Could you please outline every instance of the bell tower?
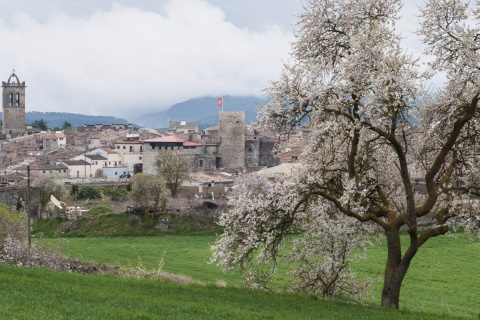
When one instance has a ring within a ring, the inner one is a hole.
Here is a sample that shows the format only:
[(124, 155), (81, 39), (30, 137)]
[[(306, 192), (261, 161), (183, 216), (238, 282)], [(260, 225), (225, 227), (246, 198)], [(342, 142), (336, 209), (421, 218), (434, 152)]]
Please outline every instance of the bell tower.
[(25, 82), (20, 82), (13, 69), (13, 73), (9, 77), (7, 82), (2, 81), (2, 125), (2, 134), (4, 134), (8, 137), (13, 137), (23, 135), (26, 129), (25, 122)]

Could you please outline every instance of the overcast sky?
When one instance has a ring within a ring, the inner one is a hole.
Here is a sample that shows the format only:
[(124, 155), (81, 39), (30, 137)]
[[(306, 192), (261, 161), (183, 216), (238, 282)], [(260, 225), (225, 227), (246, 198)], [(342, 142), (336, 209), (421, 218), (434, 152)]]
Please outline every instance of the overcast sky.
[[(280, 75), (283, 61), (287, 61), (297, 16), (302, 10), (301, 0), (98, 0), (81, 1), (60, 0), (0, 0), (0, 36), (2, 47), (0, 54), (0, 80), (6, 81), (14, 68), (20, 81), (25, 81), (27, 86), (26, 96), (27, 111), (45, 111), (68, 112), (98, 115), (110, 115), (127, 118), (135, 115), (160, 111), (176, 103), (200, 96), (249, 95), (262, 96), (262, 90)], [(408, 15), (416, 2), (409, 0), (404, 9), (403, 29), (414, 28), (414, 17)], [(413, 50), (416, 44), (408, 40)]]

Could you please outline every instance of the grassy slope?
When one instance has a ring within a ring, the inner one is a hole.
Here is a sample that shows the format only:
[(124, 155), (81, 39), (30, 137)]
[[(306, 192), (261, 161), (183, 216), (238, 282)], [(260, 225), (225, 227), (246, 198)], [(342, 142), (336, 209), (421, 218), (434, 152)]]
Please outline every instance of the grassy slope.
[[(455, 237), (447, 236), (432, 239), (422, 248), (413, 262), (402, 287), (401, 304), (402, 309), (421, 311), (440, 314), (452, 314), (467, 317), (476, 317), (480, 311), (480, 279), (478, 275), (478, 263), (480, 255), (480, 246), (470, 243), (466, 234), (459, 234)], [(212, 235), (179, 236), (149, 237), (85, 238), (53, 239), (45, 239), (44, 242), (48, 242), (69, 254), (85, 260), (92, 260), (114, 265), (127, 266), (135, 266), (139, 256), (147, 268), (156, 269), (160, 258), (164, 259), (164, 270), (171, 273), (186, 275), (202, 283), (212, 284), (222, 280), (230, 286), (241, 286), (241, 281), (239, 273), (224, 273), (214, 265), (208, 264), (211, 254), (210, 248), (216, 238)], [(378, 246), (370, 248), (368, 261), (355, 263), (354, 268), (360, 276), (365, 275), (375, 279), (373, 298), (370, 302), (374, 305), (378, 305), (381, 291), (386, 245), (383, 243)], [(286, 279), (281, 276), (275, 284), (279, 287)]]
[(438, 315), (432, 315), (345, 304), (333, 301), (322, 301), (303, 296), (283, 294), (271, 294), (233, 288), (220, 288), (213, 286), (185, 285), (160, 281), (116, 278), (112, 276), (97, 276), (72, 274), (41, 269), (26, 269), (0, 265), (0, 317), (4, 319), (217, 319), (432, 319), (438, 319)]
[[(43, 221), (37, 228), (37, 236), (41, 233), (51, 236), (58, 229), (68, 232), (63, 234), (67, 239), (47, 239), (43, 240), (73, 256), (86, 260), (90, 260), (127, 267), (136, 265), (139, 256), (147, 268), (155, 269), (163, 257), (165, 271), (188, 276), (201, 283), (213, 284), (219, 281), (225, 282), (230, 286), (240, 286), (242, 282), (239, 273), (224, 273), (214, 265), (208, 264), (211, 254), (210, 247), (215, 241), (215, 232), (220, 232), (210, 223), (204, 223), (202, 216), (172, 217), (173, 228), (164, 232), (147, 226), (140, 217), (128, 215), (93, 215), (80, 219), (74, 224), (58, 220)], [(469, 317), (477, 317), (480, 313), (480, 279), (477, 266), (480, 256), (480, 246), (470, 243), (467, 235), (459, 234), (455, 237), (443, 236), (429, 240), (421, 249), (413, 261), (402, 288), (401, 301), (401, 309), (430, 312), (440, 314), (452, 314)], [(372, 304), (378, 306), (386, 255), (386, 243), (377, 246), (369, 249), (369, 261), (354, 264), (354, 268), (360, 276), (367, 275), (375, 280)], [(104, 237), (130, 235), (168, 235), (148, 237)], [(280, 288), (286, 280), (282, 275), (274, 284)]]

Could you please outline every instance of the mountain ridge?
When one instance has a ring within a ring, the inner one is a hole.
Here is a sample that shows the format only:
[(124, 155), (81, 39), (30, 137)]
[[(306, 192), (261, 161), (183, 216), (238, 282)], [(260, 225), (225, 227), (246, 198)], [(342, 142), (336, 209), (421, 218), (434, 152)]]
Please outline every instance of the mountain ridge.
[(74, 127), (87, 125), (104, 124), (126, 124), (130, 123), (137, 127), (149, 127), (157, 129), (168, 128), (170, 121), (198, 121), (200, 129), (209, 126), (218, 124), (219, 115), (219, 111), (231, 112), (240, 111), (245, 112), (245, 118), (247, 123), (257, 121), (257, 110), (258, 106), (266, 104), (268, 99), (254, 96), (230, 96), (228, 95), (223, 97), (223, 108), (218, 107), (217, 102), (217, 97), (209, 96), (194, 98), (174, 104), (166, 110), (149, 113), (128, 119), (112, 116), (100, 116), (63, 112), (54, 112), (26, 111), (25, 123), (30, 124), (37, 120), (44, 120), (49, 128), (62, 128), (65, 121), (67, 121)]

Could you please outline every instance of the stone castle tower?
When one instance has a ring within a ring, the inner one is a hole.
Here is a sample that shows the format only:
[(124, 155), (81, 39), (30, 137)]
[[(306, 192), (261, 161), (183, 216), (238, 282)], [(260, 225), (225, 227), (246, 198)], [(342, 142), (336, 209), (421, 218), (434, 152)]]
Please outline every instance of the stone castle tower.
[(2, 134), (5, 134), (10, 137), (22, 135), (25, 131), (26, 127), (25, 122), (25, 82), (20, 82), (14, 70), (6, 82), (2, 81), (2, 86), (3, 90), (2, 95)]
[(220, 112), (220, 132), (221, 140), (219, 148), (219, 152), (222, 158), (221, 162), (222, 162), (221, 166), (227, 169), (236, 170), (245, 168), (245, 112)]

